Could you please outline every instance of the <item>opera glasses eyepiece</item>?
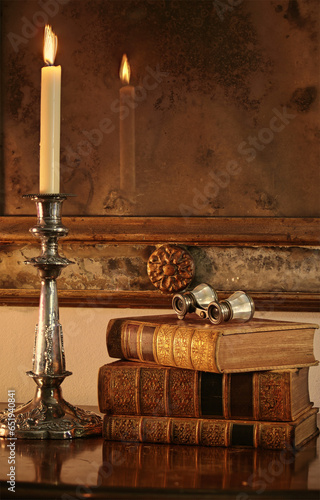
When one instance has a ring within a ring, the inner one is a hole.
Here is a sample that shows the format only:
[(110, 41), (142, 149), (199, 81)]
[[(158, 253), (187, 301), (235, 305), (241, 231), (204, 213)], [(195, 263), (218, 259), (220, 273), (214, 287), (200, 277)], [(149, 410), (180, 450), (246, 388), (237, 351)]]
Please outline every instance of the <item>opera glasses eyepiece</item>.
[(218, 297), (216, 291), (209, 285), (204, 283), (197, 286), (191, 291), (186, 292), (179, 294), (174, 294), (172, 301), (172, 306), (174, 310), (177, 314), (179, 319), (183, 319), (187, 313), (196, 312), (200, 317), (205, 318), (207, 317), (207, 312), (206, 312), (208, 305), (214, 301), (218, 301)]
[(254, 302), (248, 294), (242, 291), (238, 291), (234, 293), (227, 299), (220, 302), (214, 301), (208, 305), (207, 314), (208, 319), (214, 324), (219, 324), (223, 322), (231, 320), (236, 321), (247, 322), (253, 317), (255, 310)]
[(186, 292), (185, 294), (176, 294), (173, 298), (172, 302), (172, 306), (174, 310), (177, 314), (179, 318), (179, 319), (183, 319), (185, 315), (189, 312), (193, 312), (195, 311), (194, 302), (191, 296), (188, 296)]

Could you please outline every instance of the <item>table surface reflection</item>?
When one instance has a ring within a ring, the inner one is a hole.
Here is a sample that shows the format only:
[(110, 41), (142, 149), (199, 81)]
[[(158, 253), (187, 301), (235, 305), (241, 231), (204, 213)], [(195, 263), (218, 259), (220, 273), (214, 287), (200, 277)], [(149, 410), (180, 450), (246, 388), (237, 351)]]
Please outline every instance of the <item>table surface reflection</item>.
[(1, 454), (0, 461), (1, 487), (1, 498), (27, 499), (54, 498), (66, 500), (91, 498), (102, 499), (124, 499), (133, 498), (152, 499), (165, 498), (212, 499), (216, 498), (237, 500), (260, 499), (320, 499), (319, 438), (315, 438), (297, 452), (289, 449), (285, 451), (257, 450), (238, 448), (213, 448), (198, 446), (160, 445), (117, 442), (108, 442), (99, 437), (68, 440), (15, 440), (15, 493), (8, 491), (7, 476), (10, 470), (8, 440), (0, 439)]

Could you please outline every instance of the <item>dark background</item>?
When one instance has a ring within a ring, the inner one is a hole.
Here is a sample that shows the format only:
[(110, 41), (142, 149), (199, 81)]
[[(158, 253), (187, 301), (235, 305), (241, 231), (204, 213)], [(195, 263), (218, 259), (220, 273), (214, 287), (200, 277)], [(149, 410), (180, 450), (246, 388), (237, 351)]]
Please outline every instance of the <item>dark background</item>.
[[(61, 147), (61, 191), (78, 195), (65, 204), (64, 213), (75, 215), (128, 215), (262, 216), (319, 217), (319, 58), (319, 0), (222, 0), (218, 1), (122, 0), (2, 0), (2, 104), (3, 150), (1, 167), (2, 189), (2, 214), (7, 215), (34, 214), (34, 204), (21, 199), (23, 194), (38, 192), (38, 181), (40, 114), (40, 88), (42, 60), (43, 26), (46, 19), (57, 35), (59, 42), (56, 63), (62, 66)], [(144, 87), (145, 76), (156, 72), (158, 81), (149, 77), (152, 89), (143, 89), (136, 110), (136, 191), (130, 198), (119, 190), (119, 112), (115, 111), (120, 87), (118, 72), (123, 53), (127, 53), (132, 71), (132, 85)], [(107, 118), (112, 121), (112, 133), (101, 132), (100, 123)], [(285, 111), (291, 118), (282, 120), (275, 117)], [(276, 125), (276, 131), (271, 131), (271, 124)]]

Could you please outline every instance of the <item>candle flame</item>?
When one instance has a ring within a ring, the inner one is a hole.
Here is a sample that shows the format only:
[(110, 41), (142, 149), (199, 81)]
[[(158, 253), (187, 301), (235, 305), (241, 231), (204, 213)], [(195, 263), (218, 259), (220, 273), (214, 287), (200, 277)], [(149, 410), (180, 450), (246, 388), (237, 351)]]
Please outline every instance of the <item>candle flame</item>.
[(44, 39), (43, 56), (44, 60), (47, 65), (53, 65), (54, 63), (57, 51), (58, 42), (58, 38), (57, 37), (52, 30), (51, 26), (47, 25), (45, 26)]
[(130, 76), (131, 72), (130, 67), (126, 54), (124, 54), (122, 58), (122, 60), (119, 73), (121, 81), (125, 84), (129, 84), (130, 80)]

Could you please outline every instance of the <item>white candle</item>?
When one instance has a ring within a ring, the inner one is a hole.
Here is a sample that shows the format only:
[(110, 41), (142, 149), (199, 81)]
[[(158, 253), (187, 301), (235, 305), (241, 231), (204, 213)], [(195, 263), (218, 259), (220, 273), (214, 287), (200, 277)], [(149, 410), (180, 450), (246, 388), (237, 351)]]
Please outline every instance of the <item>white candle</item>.
[(134, 87), (129, 85), (130, 79), (130, 67), (126, 56), (124, 53), (122, 60), (120, 71), (120, 80), (125, 84), (120, 90), (120, 109), (125, 109), (126, 111), (122, 116), (120, 113), (120, 189), (125, 193), (131, 193), (135, 191), (135, 108), (136, 105), (134, 99), (135, 95), (135, 91)]
[(44, 60), (47, 66), (42, 68), (41, 75), (41, 114), (40, 137), (40, 154), (39, 191), (41, 194), (50, 193), (59, 193), (60, 189), (60, 119), (61, 97), (61, 66), (53, 66), (57, 49), (57, 38), (52, 31), (50, 26), (46, 26), (44, 38)]

